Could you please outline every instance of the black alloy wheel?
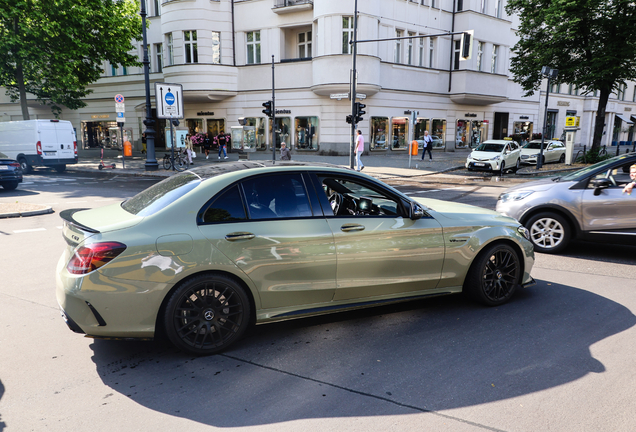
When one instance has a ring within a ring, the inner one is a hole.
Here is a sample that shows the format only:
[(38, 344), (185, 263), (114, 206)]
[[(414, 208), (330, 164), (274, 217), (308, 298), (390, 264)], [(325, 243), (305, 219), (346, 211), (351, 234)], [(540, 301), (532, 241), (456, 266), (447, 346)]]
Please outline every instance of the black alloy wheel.
[(479, 254), (472, 264), (465, 281), (465, 289), (473, 299), (487, 306), (497, 306), (507, 302), (515, 292), (521, 280), (522, 274), (522, 268), (520, 260), (515, 250), (509, 245), (501, 243), (488, 247)]
[(559, 159), (559, 163), (564, 163), (565, 161), (565, 154), (562, 154)]
[(172, 343), (179, 348), (190, 353), (198, 355), (209, 355), (222, 351), (241, 337), (249, 325), (251, 309), (249, 300), (243, 288), (233, 279), (224, 275), (205, 275), (188, 280), (173, 293), (167, 304), (164, 316), (166, 334)]
[(20, 163), (23, 174), (30, 174), (32, 171), (32, 167), (30, 166), (25, 158), (21, 158), (17, 161)]

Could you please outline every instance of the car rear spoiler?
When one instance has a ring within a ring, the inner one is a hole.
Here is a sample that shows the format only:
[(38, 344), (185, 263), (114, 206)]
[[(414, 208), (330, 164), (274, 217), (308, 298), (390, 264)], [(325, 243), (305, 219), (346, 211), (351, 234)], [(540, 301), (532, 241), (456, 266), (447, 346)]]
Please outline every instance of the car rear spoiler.
[(77, 209), (69, 209), (65, 210), (60, 213), (60, 217), (67, 223), (86, 232), (96, 234), (100, 233), (100, 231), (94, 229), (80, 223), (76, 221), (73, 217), (74, 214), (81, 211), (90, 210), (86, 208), (81, 208)]

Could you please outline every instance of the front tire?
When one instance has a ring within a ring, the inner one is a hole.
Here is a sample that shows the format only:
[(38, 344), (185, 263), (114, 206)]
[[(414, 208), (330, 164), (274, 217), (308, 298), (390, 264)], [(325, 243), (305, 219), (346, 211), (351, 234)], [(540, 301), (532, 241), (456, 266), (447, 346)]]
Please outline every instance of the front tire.
[(172, 166), (170, 158), (166, 157), (164, 157), (163, 162), (163, 166), (165, 170), (169, 170), (173, 167)]
[(464, 285), (466, 292), (476, 301), (488, 306), (497, 306), (505, 303), (511, 299), (521, 280), (522, 272), (521, 262), (515, 250), (509, 245), (499, 243), (486, 248), (476, 257), (468, 272)]
[(515, 173), (520, 169), (521, 165), (520, 159), (517, 159), (517, 160), (514, 170)]
[(501, 162), (500, 171), (500, 175), (503, 176), (505, 172), (505, 162), (503, 161)]
[(173, 293), (168, 301), (164, 315), (165, 331), (170, 341), (177, 347), (184, 351), (198, 355), (210, 355), (221, 351), (225, 349), (241, 337), (249, 325), (251, 310), (250, 302), (243, 288), (232, 278), (222, 275), (206, 275), (196, 277), (185, 282)]
[(561, 216), (555, 213), (549, 212), (545, 212), (534, 215), (530, 218), (525, 225), (530, 230), (530, 239), (533, 244), (536, 251), (544, 253), (558, 253), (565, 249), (568, 244), (571, 237), (571, 228), (567, 221)]

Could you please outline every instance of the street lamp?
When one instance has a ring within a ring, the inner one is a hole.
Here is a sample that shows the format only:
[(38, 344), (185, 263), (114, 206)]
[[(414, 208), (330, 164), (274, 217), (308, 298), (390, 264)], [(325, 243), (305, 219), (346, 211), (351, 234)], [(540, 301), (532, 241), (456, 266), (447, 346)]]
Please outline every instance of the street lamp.
[(148, 56), (147, 36), (146, 27), (146, 15), (145, 0), (141, 0), (141, 7), (140, 14), (142, 18), (143, 52), (143, 58), (145, 86), (146, 106), (146, 118), (143, 122), (146, 127), (144, 134), (146, 138), (146, 156), (145, 171), (158, 171), (158, 164), (156, 160), (155, 153), (154, 139), (155, 139), (154, 119), (152, 118), (152, 114), (150, 96), (149, 73), (149, 68), (150, 62)]
[(556, 79), (558, 75), (558, 69), (554, 69), (547, 66), (543, 66), (541, 72), (542, 75), (547, 78), (547, 87), (545, 103), (545, 110), (544, 115), (543, 130), (541, 142), (540, 152), (537, 160), (536, 169), (540, 169), (542, 167), (543, 159), (545, 136), (547, 132), (547, 123), (548, 101), (549, 93), (552, 79)]

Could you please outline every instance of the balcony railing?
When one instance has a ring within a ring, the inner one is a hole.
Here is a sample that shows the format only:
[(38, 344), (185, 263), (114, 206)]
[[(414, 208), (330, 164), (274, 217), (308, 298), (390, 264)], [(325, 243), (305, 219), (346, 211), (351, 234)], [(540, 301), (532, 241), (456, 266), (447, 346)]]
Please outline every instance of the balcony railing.
[(306, 5), (312, 5), (313, 7), (313, 0), (275, 0), (275, 3), (274, 8), (279, 8), (291, 6)]

